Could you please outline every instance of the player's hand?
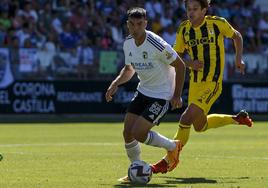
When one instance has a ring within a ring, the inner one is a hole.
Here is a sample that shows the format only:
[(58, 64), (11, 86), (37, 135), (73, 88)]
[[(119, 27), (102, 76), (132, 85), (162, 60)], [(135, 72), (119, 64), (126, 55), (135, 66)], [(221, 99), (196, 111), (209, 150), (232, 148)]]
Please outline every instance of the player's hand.
[(180, 97), (175, 96), (174, 95), (170, 101), (171, 105), (171, 110), (174, 110), (178, 108), (181, 108), (183, 103), (182, 100), (183, 99), (179, 96)]
[(239, 61), (236, 61), (236, 65), (235, 63), (236, 66), (236, 68), (243, 76), (245, 73), (245, 64), (243, 60)]
[(114, 83), (112, 83), (107, 90), (105, 95), (107, 103), (108, 102), (110, 102), (111, 101), (113, 97), (112, 97), (116, 92), (118, 88), (118, 86)]
[(195, 60), (191, 62), (191, 68), (194, 70), (198, 71), (202, 69), (203, 69), (204, 65), (204, 63), (198, 60)]

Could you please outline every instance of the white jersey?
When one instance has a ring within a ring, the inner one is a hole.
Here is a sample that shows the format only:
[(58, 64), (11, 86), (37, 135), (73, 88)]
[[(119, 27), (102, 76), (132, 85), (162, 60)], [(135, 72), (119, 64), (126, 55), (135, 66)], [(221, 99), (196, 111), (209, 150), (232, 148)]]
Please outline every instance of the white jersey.
[(136, 45), (134, 40), (130, 35), (125, 41), (123, 47), (124, 52), (125, 56), (125, 65), (132, 65), (136, 72), (140, 81), (138, 85), (137, 90), (143, 94), (149, 97), (170, 100), (173, 95), (175, 87), (175, 68), (170, 65), (177, 57), (177, 54), (172, 47), (159, 36), (152, 32), (146, 30), (146, 37), (144, 42), (139, 46)]

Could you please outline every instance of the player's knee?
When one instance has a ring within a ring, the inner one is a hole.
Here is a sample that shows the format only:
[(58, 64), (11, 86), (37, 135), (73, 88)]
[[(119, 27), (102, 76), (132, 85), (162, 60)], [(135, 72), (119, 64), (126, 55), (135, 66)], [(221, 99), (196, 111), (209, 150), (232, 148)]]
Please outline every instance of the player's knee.
[(143, 135), (141, 135), (137, 132), (133, 132), (133, 136), (136, 140), (140, 142), (144, 142), (144, 140), (142, 136)]
[(127, 140), (133, 138), (133, 136), (131, 132), (131, 130), (125, 129), (124, 128), (123, 133), (124, 139)]
[(194, 123), (193, 126), (194, 124), (194, 129), (195, 131), (200, 133), (206, 131), (204, 130), (205, 124), (201, 123)]
[(195, 131), (200, 133), (203, 132), (203, 129), (199, 127), (194, 127), (194, 129)]
[(191, 121), (193, 121), (192, 118), (191, 114), (189, 113), (183, 113), (180, 119), (180, 123), (184, 124), (185, 125), (190, 125), (194, 122)]
[(136, 140), (143, 143), (146, 139), (147, 138), (145, 133), (144, 133), (141, 131), (136, 129), (132, 129), (131, 134)]

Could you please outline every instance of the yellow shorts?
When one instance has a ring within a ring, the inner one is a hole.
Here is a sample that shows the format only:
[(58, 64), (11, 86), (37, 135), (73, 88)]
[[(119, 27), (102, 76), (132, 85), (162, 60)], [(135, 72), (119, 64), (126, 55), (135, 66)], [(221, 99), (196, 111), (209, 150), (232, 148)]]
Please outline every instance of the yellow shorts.
[(207, 115), (212, 105), (217, 99), (220, 95), (222, 90), (222, 83), (210, 82), (202, 82), (200, 83), (190, 82), (188, 100), (188, 106), (193, 103), (194, 104), (201, 108), (204, 112)]

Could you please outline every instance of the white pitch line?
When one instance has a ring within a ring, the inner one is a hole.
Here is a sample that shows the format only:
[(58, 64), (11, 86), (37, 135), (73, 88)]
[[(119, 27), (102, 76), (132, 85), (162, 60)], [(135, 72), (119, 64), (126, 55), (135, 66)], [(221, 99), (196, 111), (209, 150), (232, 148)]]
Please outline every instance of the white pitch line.
[(3, 147), (40, 147), (44, 146), (42, 147), (53, 146), (112, 146), (123, 145), (123, 143), (107, 143), (105, 142), (101, 143), (103, 142), (97, 143), (99, 142), (95, 142), (93, 143), (45, 143), (29, 144), (0, 144), (0, 148)]
[[(268, 160), (268, 157), (251, 157), (233, 156), (204, 156), (206, 155), (202, 156), (201, 155), (197, 157), (184, 157), (188, 159), (190, 159), (189, 158), (197, 160), (206, 159), (212, 159), (210, 158), (219, 159), (235, 159), (252, 160)], [(111, 156), (123, 156), (127, 155), (123, 152), (121, 153), (95, 153), (91, 155), (98, 156), (106, 156), (104, 155)], [(38, 153), (28, 152), (5, 152), (7, 155), (7, 153), (11, 154), (24, 155), (38, 155)], [(156, 154), (148, 153), (142, 153), (143, 156), (152, 156)], [(58, 155), (58, 153), (42, 153), (42, 155)], [(184, 160), (183, 158), (182, 160)]]
[(207, 159), (211, 158), (218, 159), (246, 159), (261, 160), (268, 160), (268, 157), (252, 157), (236, 156), (214, 156), (216, 155), (212, 156), (203, 156), (201, 155), (197, 157), (191, 157), (197, 159), (201, 158), (205, 158)]
[[(75, 146), (123, 146), (125, 144), (116, 142), (115, 143), (103, 142), (95, 142), (89, 143), (91, 142), (85, 143), (86, 142), (82, 142), (80, 143), (46, 143), (28, 144), (0, 144), (0, 148), (10, 148), (15, 147), (13, 148), (20, 147), (50, 147)], [(222, 159), (241, 159), (260, 160), (268, 160), (268, 157), (254, 157), (236, 156), (220, 156), (212, 155), (208, 156), (204, 155), (200, 155), (196, 156), (189, 156), (185, 158), (193, 158), (197, 159), (202, 158), (209, 159), (207, 158)], [(145, 153), (144, 151), (143, 155), (150, 156), (154, 155), (156, 154), (149, 153)], [(25, 154), (27, 153), (21, 152), (17, 152), (17, 154)], [(109, 153), (110, 156), (113, 153)], [(115, 154), (118, 155), (118, 153)]]

